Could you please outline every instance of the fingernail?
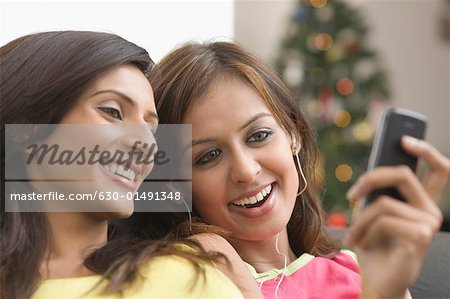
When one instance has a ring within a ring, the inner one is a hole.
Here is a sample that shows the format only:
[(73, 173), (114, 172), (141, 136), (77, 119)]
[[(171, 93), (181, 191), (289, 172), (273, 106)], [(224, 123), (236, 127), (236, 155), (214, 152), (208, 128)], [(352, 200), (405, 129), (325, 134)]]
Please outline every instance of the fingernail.
[(358, 201), (357, 199), (353, 198), (348, 198), (349, 204), (352, 211), (354, 210), (356, 205)]
[(418, 140), (416, 138), (409, 136), (406, 135), (402, 137), (403, 141), (407, 143), (411, 146), (418, 146)]

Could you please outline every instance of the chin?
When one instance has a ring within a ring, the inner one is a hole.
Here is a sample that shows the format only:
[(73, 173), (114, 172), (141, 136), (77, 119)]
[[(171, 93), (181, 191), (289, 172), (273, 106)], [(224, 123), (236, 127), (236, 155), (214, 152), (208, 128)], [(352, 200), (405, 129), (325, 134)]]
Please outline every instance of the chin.
[(108, 212), (106, 213), (108, 219), (122, 219), (130, 217), (133, 213), (133, 209), (126, 210), (124, 209), (125, 210), (120, 210), (112, 212)]
[(275, 226), (270, 228), (270, 230), (258, 231), (242, 232), (238, 233), (234, 233), (233, 232), (232, 237), (237, 239), (249, 241), (261, 241), (269, 239), (275, 236), (286, 228), (286, 225), (282, 226), (284, 225), (278, 226), (278, 224), (275, 228)]
[(127, 218), (131, 216), (133, 212), (132, 211), (130, 212), (117, 212), (111, 213), (111, 217), (108, 218), (124, 219)]
[(133, 202), (122, 202), (118, 201), (118, 202), (111, 203), (112, 205), (105, 207), (104, 205), (104, 215), (105, 213), (107, 219), (122, 218), (126, 218), (130, 217), (133, 213), (134, 211), (134, 207)]

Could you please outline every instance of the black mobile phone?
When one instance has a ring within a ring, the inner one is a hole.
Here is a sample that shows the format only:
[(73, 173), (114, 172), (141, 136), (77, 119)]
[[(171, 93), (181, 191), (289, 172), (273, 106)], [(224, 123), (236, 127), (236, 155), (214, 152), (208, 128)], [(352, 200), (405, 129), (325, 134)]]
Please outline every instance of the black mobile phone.
[[(368, 171), (380, 166), (408, 165), (415, 173), (417, 166), (417, 158), (406, 153), (401, 147), (400, 141), (402, 136), (406, 135), (414, 137), (418, 139), (424, 139), (427, 120), (425, 116), (413, 111), (400, 108), (390, 108), (384, 111), (381, 122), (377, 130), (371, 152), (368, 165)], [(364, 207), (373, 202), (381, 195), (387, 195), (400, 200), (405, 201), (395, 188), (386, 188), (374, 191), (365, 198)]]

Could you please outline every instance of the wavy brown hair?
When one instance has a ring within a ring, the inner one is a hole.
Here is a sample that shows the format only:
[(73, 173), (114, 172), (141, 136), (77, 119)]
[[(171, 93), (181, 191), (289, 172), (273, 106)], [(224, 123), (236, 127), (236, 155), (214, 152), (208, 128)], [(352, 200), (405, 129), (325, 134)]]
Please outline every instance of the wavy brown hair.
[[(77, 99), (88, 86), (98, 78), (114, 68), (127, 64), (137, 66), (147, 77), (154, 64), (146, 50), (116, 35), (107, 33), (82, 31), (56, 31), (33, 34), (21, 37), (0, 48), (1, 122), (1, 141), (5, 139), (5, 124), (57, 124), (70, 109)], [(45, 213), (35, 213), (5, 212), (5, 194), (2, 190), (1, 198), (0, 225), (1, 232), (0, 247), (0, 298), (30, 298), (35, 290), (40, 279), (39, 267), (47, 259), (46, 252), (52, 242), (49, 224)], [(196, 249), (199, 254), (191, 254), (183, 251), (170, 239), (161, 240), (162, 235), (148, 226), (148, 240), (127, 236), (114, 229), (110, 230), (107, 244), (91, 253), (85, 260), (85, 267), (109, 279), (107, 291), (119, 291), (128, 283), (132, 282), (138, 274), (138, 268), (151, 257), (170, 254), (174, 254), (187, 258), (197, 270), (197, 274), (201, 273), (200, 261), (209, 261), (216, 260), (217, 254), (206, 254), (199, 244), (190, 240), (178, 240), (177, 244), (181, 242)], [(3, 173), (5, 168), (5, 142), (1, 142), (1, 163)], [(1, 189), (5, 191), (5, 181), (2, 173)], [(25, 169), (16, 169), (24, 173)]]
[(315, 183), (315, 170), (317, 158), (317, 142), (313, 130), (299, 108), (290, 92), (277, 75), (269, 66), (237, 44), (228, 42), (215, 42), (206, 44), (194, 43), (188, 43), (168, 54), (152, 71), (151, 82), (154, 91), (157, 108), (161, 123), (183, 123), (184, 116), (192, 107), (197, 99), (204, 95), (214, 86), (215, 82), (224, 76), (232, 76), (242, 81), (255, 90), (269, 107), (278, 123), (288, 132), (296, 132), (297, 138), (301, 143), (299, 157), (302, 162), (304, 174), (308, 182), (308, 187), (301, 195), (297, 197), (293, 212), (287, 226), (290, 245), (292, 249), (297, 256), (304, 252), (319, 256), (332, 256), (339, 248), (338, 243), (326, 231), (323, 212)]

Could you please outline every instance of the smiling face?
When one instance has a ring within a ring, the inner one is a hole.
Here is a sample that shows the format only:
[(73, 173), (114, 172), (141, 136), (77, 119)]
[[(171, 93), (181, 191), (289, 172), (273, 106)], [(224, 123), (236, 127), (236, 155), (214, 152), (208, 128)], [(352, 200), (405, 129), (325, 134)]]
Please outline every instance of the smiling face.
[(192, 124), (192, 137), (193, 141), (192, 154), (193, 166), (192, 171), (194, 204), (200, 215), (207, 222), (228, 229), (235, 238), (246, 240), (262, 240), (271, 237), (285, 228), (290, 218), (295, 202), (299, 182), (292, 154), (290, 135), (276, 121), (273, 114), (259, 94), (240, 80), (230, 77), (225, 77), (218, 80), (207, 94), (193, 102), (191, 109), (185, 115), (183, 122)]
[[(72, 149), (76, 154), (81, 147), (86, 147), (86, 155), (88, 150), (93, 150), (95, 146), (99, 146), (99, 151), (105, 151), (113, 154), (117, 151), (123, 151), (125, 160), (136, 141), (142, 142), (135, 150), (144, 152), (150, 148), (142, 148), (142, 144), (156, 144), (153, 135), (157, 127), (158, 122), (152, 89), (147, 79), (139, 69), (131, 65), (123, 65), (112, 70), (99, 78), (90, 85), (75, 102), (71, 109), (65, 114), (60, 123), (64, 125), (84, 125), (82, 126), (72, 126), (79, 136), (64, 136), (67, 132), (66, 128), (58, 129), (43, 142), (47, 144), (63, 144), (64, 148)], [(64, 190), (78, 193), (111, 192), (116, 192), (125, 204), (123, 211), (114, 216), (126, 216), (132, 212), (133, 201), (125, 200), (127, 193), (136, 191), (144, 179), (150, 172), (153, 165), (131, 163), (129, 168), (115, 160), (110, 159), (110, 163), (103, 165), (99, 163), (85, 163), (81, 165), (63, 165), (58, 168), (46, 167), (30, 167), (29, 172), (31, 177), (41, 176), (70, 175), (72, 181), (62, 187)], [(41, 185), (37, 188), (42, 192), (59, 191), (57, 185)], [(107, 204), (111, 205), (115, 201), (108, 201)]]

